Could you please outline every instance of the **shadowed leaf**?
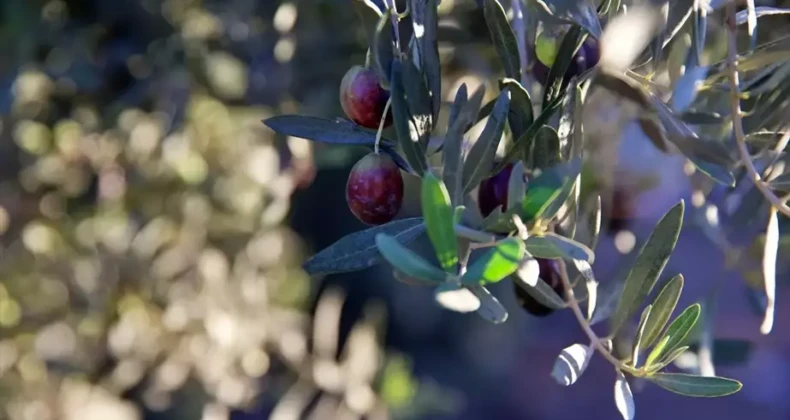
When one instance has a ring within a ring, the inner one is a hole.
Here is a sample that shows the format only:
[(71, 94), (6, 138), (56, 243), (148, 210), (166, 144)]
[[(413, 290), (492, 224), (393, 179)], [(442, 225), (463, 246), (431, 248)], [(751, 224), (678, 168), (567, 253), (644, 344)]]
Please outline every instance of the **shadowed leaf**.
[(432, 281), (438, 283), (443, 282), (448, 275), (412, 251), (400, 244), (395, 237), (382, 233), (378, 233), (375, 238), (377, 247), (382, 256), (394, 267), (402, 273), (417, 280)]
[(738, 381), (731, 379), (719, 377), (706, 377), (676, 373), (657, 373), (647, 378), (648, 380), (669, 391), (686, 396), (699, 397), (720, 397), (736, 393), (742, 388), (742, 384)]
[(498, 0), (484, 0), (484, 15), (493, 43), (503, 65), (506, 76), (513, 79), (519, 79), (521, 74), (521, 69), (516, 37), (508, 20), (506, 12)]

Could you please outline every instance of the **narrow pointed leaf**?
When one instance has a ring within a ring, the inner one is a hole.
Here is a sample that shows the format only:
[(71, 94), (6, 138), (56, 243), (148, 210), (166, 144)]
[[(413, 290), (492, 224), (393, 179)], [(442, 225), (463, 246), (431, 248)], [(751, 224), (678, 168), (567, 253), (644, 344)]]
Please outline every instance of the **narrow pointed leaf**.
[(560, 152), (560, 140), (556, 130), (550, 126), (543, 126), (538, 132), (534, 140), (532, 158), (532, 167), (536, 169), (542, 169), (549, 168), (559, 163), (561, 159)]
[(516, 37), (511, 26), (506, 13), (503, 7), (498, 0), (484, 0), (484, 15), (493, 43), (503, 65), (506, 76), (513, 79), (520, 79), (521, 69)]
[[(361, 127), (348, 120), (334, 119), (297, 115), (279, 115), (262, 121), (272, 130), (282, 135), (297, 137), (321, 143), (349, 145), (360, 145), (373, 146), (375, 142), (376, 132)], [(392, 145), (392, 141), (383, 138), (381, 143)]]
[(477, 313), (484, 319), (495, 324), (500, 324), (505, 322), (509, 315), (505, 307), (486, 288), (480, 285), (469, 286), (470, 291), (479, 299), (481, 303), (479, 308), (477, 309)]
[(769, 186), (773, 189), (777, 191), (786, 192), (790, 192), (790, 173), (785, 173), (778, 176), (769, 182)]
[(779, 244), (779, 230), (777, 210), (775, 207), (770, 207), (769, 220), (766, 230), (765, 244), (763, 253), (762, 264), (763, 281), (765, 289), (766, 299), (766, 309), (763, 321), (760, 328), (761, 334), (769, 334), (773, 328), (776, 296), (776, 274), (777, 256)]
[(560, 45), (554, 62), (547, 77), (546, 86), (544, 93), (543, 104), (548, 105), (555, 99), (563, 95), (563, 91), (567, 84), (565, 75), (572, 62), (576, 52), (585, 40), (587, 35), (580, 26), (573, 25), (570, 30), (566, 33)]
[(684, 283), (684, 279), (682, 275), (676, 275), (670, 280), (665, 285), (652, 304), (653, 307), (645, 329), (645, 331), (642, 339), (643, 343), (643, 348), (649, 348), (656, 340), (666, 324), (675, 308), (679, 299)]
[(391, 236), (383, 233), (376, 234), (376, 244), (383, 257), (394, 267), (399, 271), (408, 276), (419, 280), (432, 281), (436, 283), (441, 283), (446, 279), (447, 274), (398, 242), (398, 240)]
[(422, 74), (412, 61), (405, 59), (402, 63), (403, 84), (409, 111), (413, 123), (416, 128), (419, 141), (423, 149), (427, 149), (434, 122), (432, 114), (431, 96)]
[(566, 308), (568, 305), (564, 298), (558, 295), (548, 283), (541, 279), (538, 279), (537, 283), (533, 288), (524, 283), (520, 278), (513, 274), (511, 278), (517, 286), (523, 290), (536, 301), (545, 306), (554, 310)]
[(434, 298), (437, 303), (444, 308), (455, 312), (466, 313), (477, 311), (481, 306), (481, 301), (476, 295), (466, 288), (454, 283), (443, 283), (434, 290)]
[(511, 99), (510, 108), (508, 116), (508, 121), (512, 135), (516, 138), (523, 134), (530, 126), (534, 120), (534, 113), (531, 98), (529, 93), (516, 79), (505, 78), (500, 81), (499, 85), (501, 90), (508, 90), (511, 94)]
[(684, 201), (681, 201), (666, 213), (658, 223), (648, 239), (643, 246), (626, 279), (622, 293), (618, 302), (617, 308), (610, 321), (611, 334), (614, 335), (625, 322), (636, 310), (653, 288), (670, 257), (679, 237), (683, 219), (684, 209)]
[(562, 102), (561, 98), (558, 98), (543, 110), (535, 119), (528, 129), (514, 141), (504, 158), (493, 169), (490, 173), (495, 174), (502, 170), (507, 164), (518, 158), (520, 154), (529, 147), (533, 138), (541, 127), (548, 123), (550, 119), (559, 108)]
[(540, 269), (538, 261), (531, 255), (525, 251), (517, 269), (511, 277), (519, 281), (523, 284), (529, 287), (535, 287), (539, 281)]
[(518, 161), (513, 167), (508, 183), (507, 201), (509, 208), (518, 207), (526, 195), (527, 187), (527, 183), (525, 177), (525, 171), (523, 161)]
[(699, 317), (701, 308), (699, 304), (693, 304), (684, 310), (669, 326), (664, 336), (659, 344), (653, 349), (648, 357), (648, 365), (653, 361), (660, 360), (663, 356), (670, 353), (684, 344), (684, 341), (696, 323)]
[(578, 228), (573, 238), (576, 241), (585, 245), (593, 251), (596, 249), (601, 226), (601, 215), (602, 209), (600, 196), (596, 196), (593, 209), (587, 216), (587, 219), (585, 225), (586, 231), (583, 235)]
[(457, 205), (462, 204), (462, 154), (463, 132), (462, 126), (465, 126), (463, 111), (468, 102), (467, 91), (466, 85), (464, 83), (459, 89), (450, 112), (450, 117), (448, 129), (445, 139), (442, 156), (443, 164), (443, 180), (450, 194), (452, 204)]
[(438, 116), (442, 98), (441, 91), (441, 68), (439, 56), (437, 35), (438, 29), (438, 0), (411, 0), (411, 15), (417, 46), (420, 54), (420, 67), (424, 73), (431, 99), (432, 111), (432, 117), (434, 122)]
[(556, 382), (564, 386), (569, 386), (575, 383), (585, 371), (588, 365), (594, 351), (591, 347), (576, 343), (564, 349), (556, 359), (551, 373)]
[(663, 358), (651, 366), (648, 366), (647, 370), (650, 372), (656, 372), (662, 369), (667, 366), (674, 361), (689, 349), (689, 346), (684, 346), (677, 348), (663, 357)]
[(632, 392), (628, 383), (623, 373), (618, 371), (614, 389), (614, 397), (616, 406), (624, 420), (633, 420), (635, 415), (635, 405)]
[(552, 232), (547, 232), (540, 236), (534, 235), (527, 238), (525, 242), (526, 250), (536, 257), (539, 258), (575, 260), (579, 260), (591, 263), (594, 261), (594, 253), (586, 246), (571, 239), (562, 236)]
[(586, 295), (587, 307), (587, 319), (588, 321), (592, 320), (597, 304), (598, 282), (595, 278), (592, 268), (589, 262), (582, 260), (574, 259), (573, 262), (576, 269), (578, 270), (584, 281), (584, 287), (583, 291)]
[(720, 397), (736, 393), (742, 388), (742, 384), (738, 381), (731, 379), (719, 377), (707, 377), (676, 373), (657, 373), (647, 378), (648, 380), (669, 391), (682, 395), (696, 397)]
[(573, 183), (581, 168), (581, 159), (576, 159), (556, 165), (543, 171), (540, 175), (530, 181), (527, 194), (521, 206), (520, 215), (525, 223), (541, 218), (548, 219), (554, 216), (571, 192)]
[(309, 275), (323, 275), (361, 270), (379, 263), (383, 259), (376, 245), (376, 234), (384, 233), (389, 235), (403, 245), (410, 243), (425, 231), (425, 226), (421, 217), (401, 219), (347, 235), (328, 247), (320, 251), (304, 263), (303, 267)]
[(652, 309), (652, 305), (648, 305), (643, 311), (641, 315), (640, 321), (637, 328), (637, 332), (633, 342), (632, 351), (631, 362), (630, 362), (632, 366), (637, 367), (639, 360), (639, 354), (642, 349), (642, 341), (647, 321), (649, 319)]
[(474, 144), (465, 159), (463, 178), (464, 192), (468, 192), (475, 188), (482, 180), (488, 176), (498, 147), (501, 141), (510, 102), (510, 96), (508, 91), (502, 91), (479, 138)]
[(548, 13), (551, 17), (570, 23), (574, 23), (582, 27), (596, 38), (602, 37), (602, 30), (595, 6), (593, 6), (593, 2), (584, 0), (536, 0), (536, 4), (544, 11)]
[(403, 75), (403, 66), (400, 60), (395, 60), (392, 65), (391, 90), (391, 96), (393, 117), (393, 121), (397, 134), (399, 142), (409, 165), (419, 177), (429, 168), (425, 156), (425, 148), (421, 142), (418, 129), (416, 125), (412, 120), (406, 96)]
[(432, 172), (428, 172), (423, 176), (421, 190), (421, 207), (429, 238), (433, 246), (438, 259), (443, 269), (450, 272), (456, 269), (458, 261), (458, 243), (453, 222), (454, 218), (454, 211), (451, 205), (448, 191), (442, 182)]
[(512, 237), (499, 242), (496, 246), (491, 248), (483, 255), (477, 258), (468, 268), (466, 272), (461, 279), (462, 283), (469, 286), (478, 284), (495, 283), (500, 281), (515, 272), (518, 268), (525, 251), (524, 243), (520, 238)]

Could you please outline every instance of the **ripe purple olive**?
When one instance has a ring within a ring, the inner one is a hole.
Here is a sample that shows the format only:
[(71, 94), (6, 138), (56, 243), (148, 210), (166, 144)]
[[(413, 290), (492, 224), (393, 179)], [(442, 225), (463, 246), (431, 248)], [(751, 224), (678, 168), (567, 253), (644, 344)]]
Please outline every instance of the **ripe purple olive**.
[[(564, 301), (565, 298), (565, 289), (559, 271), (559, 267), (556, 260), (537, 258), (539, 266), (539, 275), (540, 279), (547, 283)], [(517, 301), (524, 310), (534, 316), (541, 317), (547, 316), (554, 312), (554, 309), (547, 307), (536, 300), (519, 285), (514, 282), (514, 287), (516, 295)]]
[(514, 165), (510, 162), (503, 170), (491, 177), (484, 179), (480, 184), (478, 190), (478, 207), (484, 218), (490, 215), (498, 206), (502, 206), (503, 210), (507, 209), (507, 197), (509, 180)]
[(370, 153), (358, 161), (351, 170), (346, 186), (346, 200), (350, 210), (360, 221), (369, 225), (379, 225), (391, 221), (401, 209), (404, 191), (404, 183), (399, 167), (389, 155), (381, 153)]
[[(594, 67), (598, 62), (600, 58), (600, 52), (598, 40), (588, 36), (582, 46), (573, 57), (564, 77), (566, 84), (572, 77), (577, 76)], [(536, 51), (539, 46), (547, 45), (548, 41), (542, 41), (540, 35), (535, 47), (530, 49), (533, 64), (532, 72), (538, 82), (545, 86), (547, 81), (551, 67), (554, 63), (554, 56), (558, 52), (554, 50), (554, 54), (548, 53), (550, 61), (542, 60)], [(555, 42), (554, 47), (558, 48), (561, 40)], [(544, 35), (547, 37), (551, 35)]]
[[(390, 93), (380, 85), (378, 75), (372, 69), (357, 65), (350, 68), (341, 81), (340, 90), (340, 103), (345, 114), (358, 125), (373, 129), (377, 129), (383, 116)], [(392, 124), (392, 113), (388, 112), (385, 120), (384, 128)]]

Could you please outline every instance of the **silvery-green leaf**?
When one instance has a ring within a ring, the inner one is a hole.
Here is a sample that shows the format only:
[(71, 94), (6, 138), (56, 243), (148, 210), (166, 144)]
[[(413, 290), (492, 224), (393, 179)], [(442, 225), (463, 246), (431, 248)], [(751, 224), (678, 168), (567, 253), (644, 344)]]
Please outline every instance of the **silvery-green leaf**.
[(372, 266), (380, 262), (382, 257), (378, 250), (375, 240), (376, 234), (385, 233), (396, 239), (400, 244), (405, 245), (412, 241), (425, 231), (425, 225), (422, 217), (395, 220), (386, 224), (373, 227), (347, 235), (328, 247), (317, 253), (304, 263), (303, 267), (309, 275), (323, 275), (361, 270)]
[(635, 406), (632, 392), (628, 383), (623, 373), (618, 371), (614, 389), (614, 397), (616, 406), (624, 420), (633, 420), (635, 415)]
[(507, 201), (509, 209), (511, 208), (518, 207), (525, 197), (527, 188), (524, 165), (522, 161), (518, 161), (514, 165), (508, 181)]
[(540, 236), (534, 235), (529, 237), (525, 242), (527, 251), (538, 258), (543, 258), (556, 259), (579, 260), (591, 263), (594, 261), (594, 253), (586, 246), (571, 239), (556, 234), (552, 232), (547, 232)]
[(567, 71), (574, 59), (576, 52), (585, 40), (587, 35), (580, 26), (573, 25), (565, 35), (558, 49), (555, 60), (549, 71), (545, 85), (543, 102), (544, 106), (549, 105), (555, 99), (563, 95), (563, 89), (566, 85), (565, 80), (565, 75)]
[(771, 206), (769, 217), (769, 221), (766, 230), (766, 235), (762, 263), (762, 268), (767, 304), (765, 315), (760, 328), (761, 334), (767, 334), (771, 332), (774, 320), (776, 292), (776, 269), (779, 238), (779, 231), (777, 209)]
[(583, 226), (585, 227), (584, 232), (577, 228), (576, 233), (573, 238), (576, 241), (585, 245), (590, 249), (594, 251), (596, 249), (601, 226), (601, 215), (602, 209), (600, 196), (596, 196), (592, 210), (587, 216), (587, 218)]
[(436, 288), (434, 292), (434, 298), (439, 305), (449, 310), (462, 313), (467, 313), (477, 311), (481, 306), (481, 301), (476, 295), (466, 288), (454, 283), (444, 283)]
[(552, 127), (547, 125), (541, 128), (537, 133), (533, 141), (532, 162), (532, 168), (539, 169), (543, 169), (551, 167), (559, 163), (561, 159), (560, 152), (560, 140), (556, 130)]
[(452, 204), (458, 206), (462, 200), (462, 158), (463, 128), (466, 124), (463, 119), (466, 116), (462, 113), (468, 102), (466, 84), (463, 84), (459, 89), (452, 107), (450, 111), (450, 116), (448, 129), (445, 139), (442, 156), (443, 164), (443, 169), (442, 178), (450, 194)]
[(552, 220), (571, 195), (576, 180), (581, 171), (582, 161), (581, 157), (577, 157), (545, 169), (540, 175), (530, 180), (526, 197), (521, 204), (520, 215), (525, 222), (539, 219)]
[[(317, 117), (297, 115), (280, 115), (263, 120), (263, 123), (279, 134), (307, 139), (312, 141), (330, 144), (357, 145), (373, 146), (375, 143), (376, 131), (366, 129), (348, 120), (340, 119), (332, 119)], [(382, 138), (381, 143), (389, 145), (395, 144), (390, 140)]]
[(411, 18), (414, 30), (413, 34), (420, 54), (420, 68), (424, 74), (431, 100), (433, 122), (438, 116), (442, 98), (441, 91), (441, 66), (439, 57), (437, 36), (438, 28), (438, 0), (410, 0), (410, 6)]
[(480, 306), (477, 310), (477, 313), (486, 320), (495, 324), (500, 324), (506, 321), (508, 317), (508, 312), (500, 302), (486, 288), (481, 285), (475, 285), (468, 288), (480, 301)]
[(532, 103), (529, 92), (516, 80), (508, 78), (504, 78), (499, 82), (500, 90), (509, 90), (511, 94), (511, 100), (508, 121), (513, 137), (516, 138), (523, 134), (527, 130), (534, 120), (534, 116)]
[(625, 282), (624, 288), (615, 312), (610, 322), (611, 334), (615, 335), (619, 329), (640, 305), (653, 288), (660, 275), (667, 263), (678, 240), (682, 224), (684, 211), (684, 201), (682, 200), (666, 213), (658, 223), (648, 239), (641, 249), (636, 260), (631, 269)]
[(536, 301), (542, 305), (554, 310), (566, 308), (568, 305), (564, 298), (558, 295), (551, 286), (547, 284), (544, 280), (538, 279), (537, 284), (533, 287), (531, 287), (526, 284), (514, 274), (511, 278), (516, 286), (520, 288)]
[(575, 267), (579, 272), (584, 280), (585, 287), (587, 298), (587, 321), (592, 320), (596, 308), (597, 300), (598, 282), (595, 278), (592, 268), (589, 262), (581, 260), (575, 259), (573, 261)]
[(492, 164), (498, 147), (501, 140), (509, 108), (510, 100), (510, 95), (508, 91), (502, 91), (499, 96), (486, 124), (480, 136), (474, 144), (465, 159), (463, 174), (463, 179), (464, 191), (468, 192), (475, 188), (482, 180), (488, 176)]
[(646, 378), (646, 379), (665, 389), (678, 394), (686, 396), (699, 397), (717, 397), (729, 395), (737, 392), (742, 388), (742, 384), (736, 380), (719, 377), (704, 377), (700, 376), (676, 373), (657, 373)]
[(422, 142), (418, 125), (413, 120), (409, 108), (409, 103), (406, 98), (406, 92), (404, 84), (404, 72), (401, 60), (395, 60), (392, 65), (391, 90), (392, 111), (393, 115), (393, 122), (398, 138), (406, 159), (410, 167), (411, 167), (419, 177), (429, 168), (425, 157), (426, 151)]
[(506, 153), (505, 157), (494, 167), (490, 174), (495, 174), (502, 170), (509, 163), (517, 159), (528, 146), (539, 129), (544, 125), (548, 123), (550, 119), (559, 108), (562, 102), (561, 98), (557, 98), (552, 104), (544, 109), (535, 119), (528, 129), (514, 141), (510, 148)]
[(552, 371), (552, 376), (559, 385), (569, 386), (575, 383), (585, 371), (594, 352), (592, 346), (586, 346), (576, 343), (562, 350), (555, 362)]
[(659, 336), (675, 308), (679, 299), (684, 283), (684, 279), (682, 275), (676, 275), (666, 283), (652, 304), (652, 310), (645, 329), (642, 340), (643, 342), (643, 348), (649, 348)]
[(525, 253), (516, 272), (511, 276), (515, 281), (517, 280), (529, 287), (535, 287), (539, 281), (540, 269), (538, 261), (533, 256), (526, 252)]
[(402, 273), (419, 280), (432, 281), (436, 283), (441, 283), (447, 278), (447, 274), (404, 246), (399, 243), (395, 237), (382, 233), (378, 233), (375, 238), (377, 248), (383, 257), (395, 268)]
[(686, 68), (685, 73), (678, 79), (674, 89), (670, 104), (673, 111), (680, 113), (685, 112), (692, 104), (696, 98), (698, 91), (706, 77), (709, 67), (705, 66), (697, 66), (690, 68)]
[(686, 58), (690, 49), (692, 40), (690, 35), (686, 33), (680, 36), (671, 46), (667, 60), (667, 71), (670, 78), (671, 86), (674, 90), (679, 80), (683, 75), (686, 69), (685, 65)]
[(511, 26), (506, 13), (499, 0), (484, 0), (484, 15), (493, 43), (503, 65), (506, 76), (513, 79), (520, 79), (521, 69), (520, 61), (516, 37)]
[(643, 335), (645, 330), (646, 324), (650, 316), (652, 309), (652, 305), (646, 306), (641, 315), (639, 325), (638, 323), (637, 332), (633, 342), (632, 351), (632, 356), (630, 364), (635, 367), (638, 366), (639, 360), (639, 354), (642, 348), (641, 345)]
[(672, 352), (683, 344), (686, 338), (696, 323), (699, 317), (701, 309), (701, 305), (697, 303), (688, 307), (679, 315), (673, 321), (666, 330), (664, 336), (652, 350), (648, 356), (646, 363), (649, 367), (653, 362), (661, 360), (666, 355)]
[(402, 60), (402, 73), (404, 90), (409, 111), (413, 125), (417, 132), (418, 139), (423, 149), (427, 148), (433, 128), (434, 123), (431, 104), (432, 98), (421, 72), (411, 60)]
[(601, 38), (603, 32), (598, 18), (596, 10), (591, 1), (585, 0), (534, 0), (539, 7), (545, 12), (552, 17), (570, 23), (574, 23), (580, 26), (597, 39)]

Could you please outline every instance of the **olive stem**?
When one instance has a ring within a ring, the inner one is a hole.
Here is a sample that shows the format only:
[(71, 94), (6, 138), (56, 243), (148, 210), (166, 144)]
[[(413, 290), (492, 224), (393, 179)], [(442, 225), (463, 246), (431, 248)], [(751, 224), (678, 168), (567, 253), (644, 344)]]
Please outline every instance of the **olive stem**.
[(400, 57), (401, 49), (401, 42), (399, 30), (398, 31), (399, 25), (399, 17), (396, 4), (396, 0), (389, 0), (389, 7), (391, 11), (391, 18), (397, 50), (398, 52), (398, 58)]
[(374, 145), (374, 153), (377, 154), (379, 153), (379, 146), (382, 136), (385, 121), (386, 121), (390, 106), (391, 106), (391, 96), (387, 101), (382, 115), (376, 135)]
[(736, 24), (735, 19), (736, 11), (734, 2), (729, 0), (727, 5), (728, 49), (727, 61), (728, 65), (728, 76), (730, 88), (730, 104), (734, 135), (740, 156), (746, 170), (751, 180), (764, 197), (783, 215), (790, 217), (790, 209), (783, 200), (776, 196), (765, 183), (756, 169), (750, 155), (745, 141), (740, 102), (741, 93), (739, 87), (739, 75), (737, 67), (737, 61)]
[[(566, 266), (563, 260), (558, 261), (560, 276), (564, 287), (567, 300), (570, 307), (581, 327), (590, 340), (593, 347), (608, 361), (616, 368), (621, 370), (626, 368), (625, 364), (621, 361), (617, 359), (604, 347), (603, 342), (592, 329), (585, 317), (576, 298), (569, 280)], [(627, 369), (629, 372), (633, 369)]]

